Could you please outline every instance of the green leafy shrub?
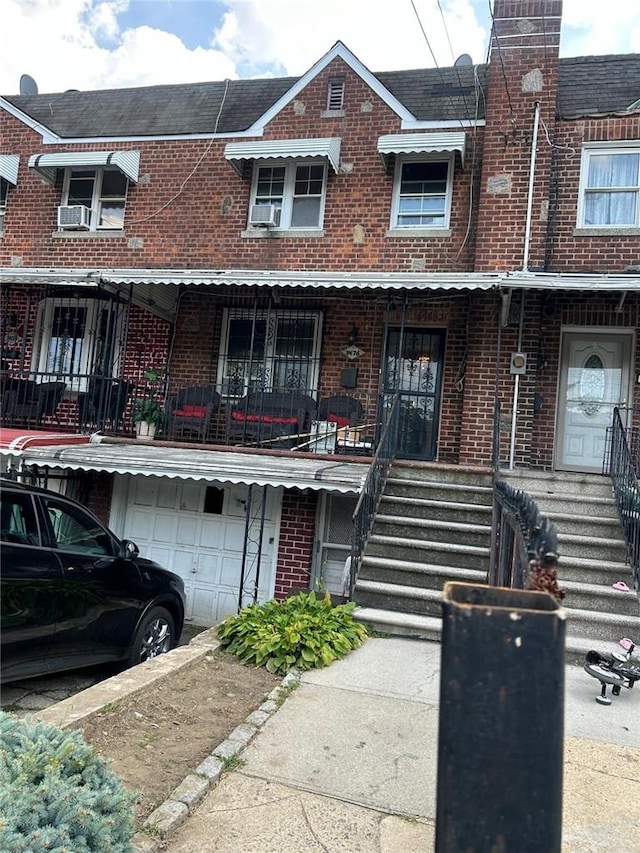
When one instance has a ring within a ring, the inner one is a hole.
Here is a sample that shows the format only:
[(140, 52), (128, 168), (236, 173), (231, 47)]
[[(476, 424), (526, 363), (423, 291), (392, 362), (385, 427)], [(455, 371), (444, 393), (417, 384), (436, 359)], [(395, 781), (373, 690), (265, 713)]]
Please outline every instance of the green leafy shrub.
[(227, 617), (218, 628), (218, 636), (223, 647), (244, 662), (266, 667), (271, 673), (283, 673), (294, 667), (303, 670), (327, 666), (361, 644), (367, 635), (366, 628), (354, 620), (352, 613), (355, 605), (350, 603), (333, 606), (329, 594), (319, 599), (314, 592), (297, 594), (280, 602), (272, 600), (262, 605), (253, 605), (245, 608), (236, 616)]
[(103, 758), (84, 741), (80, 732), (67, 732), (53, 726), (0, 711), (0, 850), (15, 853), (130, 853), (134, 826), (133, 795), (126, 791), (121, 781), (107, 766)]

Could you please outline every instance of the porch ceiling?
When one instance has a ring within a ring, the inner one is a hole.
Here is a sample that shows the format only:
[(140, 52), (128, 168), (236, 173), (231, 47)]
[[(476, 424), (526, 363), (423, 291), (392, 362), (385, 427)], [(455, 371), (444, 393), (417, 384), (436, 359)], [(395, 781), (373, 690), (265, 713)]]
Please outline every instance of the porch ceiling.
[(246, 452), (236, 449), (228, 451), (173, 447), (163, 442), (145, 443), (119, 443), (93, 443), (88, 445), (51, 448), (27, 448), (23, 454), (24, 463), (66, 469), (202, 480), (213, 482), (252, 485), (265, 485), (345, 493), (359, 493), (369, 468), (369, 464), (343, 461), (339, 455), (330, 460), (309, 454), (290, 454), (279, 456)]

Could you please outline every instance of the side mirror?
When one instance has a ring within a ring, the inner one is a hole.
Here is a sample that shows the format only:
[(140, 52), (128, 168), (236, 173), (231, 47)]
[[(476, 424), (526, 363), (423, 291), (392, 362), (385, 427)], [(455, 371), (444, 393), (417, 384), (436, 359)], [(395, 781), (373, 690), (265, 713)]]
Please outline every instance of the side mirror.
[(123, 540), (121, 543), (121, 551), (120, 556), (125, 559), (132, 560), (139, 556), (139, 549), (137, 545), (133, 542), (129, 540)]

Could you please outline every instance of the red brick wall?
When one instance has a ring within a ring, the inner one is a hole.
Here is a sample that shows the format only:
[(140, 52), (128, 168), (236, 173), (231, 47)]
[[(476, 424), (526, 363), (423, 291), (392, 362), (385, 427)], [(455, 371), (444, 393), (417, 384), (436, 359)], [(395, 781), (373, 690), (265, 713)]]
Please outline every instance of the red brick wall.
[(292, 589), (299, 588), (310, 589), (311, 577), (311, 568), (315, 527), (315, 518), (317, 502), (317, 493), (286, 490), (283, 497), (275, 590), (275, 597), (280, 600), (285, 598)]

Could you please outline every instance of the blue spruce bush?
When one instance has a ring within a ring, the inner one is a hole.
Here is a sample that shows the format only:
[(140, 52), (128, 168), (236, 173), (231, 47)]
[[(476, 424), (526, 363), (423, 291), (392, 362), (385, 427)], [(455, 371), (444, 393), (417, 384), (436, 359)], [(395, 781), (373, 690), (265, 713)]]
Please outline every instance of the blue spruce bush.
[(67, 732), (54, 726), (0, 712), (0, 853), (130, 853), (134, 826), (133, 794), (129, 793), (101, 756), (84, 741), (80, 732)]

